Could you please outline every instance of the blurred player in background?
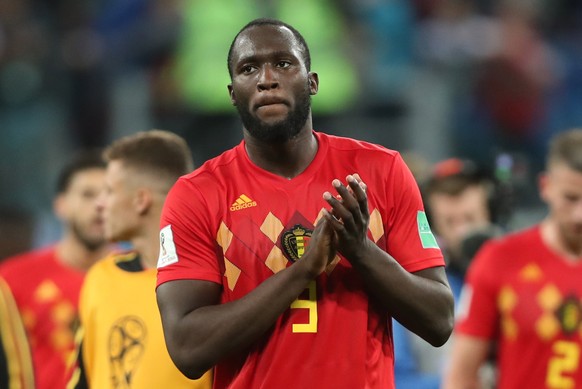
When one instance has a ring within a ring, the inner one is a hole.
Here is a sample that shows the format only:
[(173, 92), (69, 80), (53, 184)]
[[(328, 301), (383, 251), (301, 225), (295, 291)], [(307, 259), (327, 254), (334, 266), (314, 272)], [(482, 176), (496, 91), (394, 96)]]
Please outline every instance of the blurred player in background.
[(549, 212), (544, 220), (537, 225), (489, 242), (483, 246), (470, 266), (461, 299), (453, 346), (450, 368), (443, 383), (446, 389), (466, 389), (479, 388), (478, 375), (493, 342), (497, 342), (498, 389), (528, 388), (537, 389), (582, 388), (582, 194), (582, 128), (559, 133), (552, 141), (546, 163), (546, 170), (539, 180), (540, 197), (547, 203)]
[[(456, 301), (458, 300), (464, 280), (466, 270), (478, 247), (486, 241), (497, 234), (499, 229), (494, 223), (496, 216), (499, 200), (495, 181), (491, 175), (471, 161), (452, 158), (437, 163), (425, 179), (421, 181), (421, 188), (429, 220), (445, 258), (447, 276)], [(395, 367), (395, 378), (398, 389), (439, 389), (443, 371), (449, 359), (451, 339), (441, 348), (434, 348), (398, 323), (394, 321)]]
[(196, 381), (189, 380), (178, 370), (169, 357), (164, 341), (160, 317), (155, 298), (156, 265), (160, 249), (166, 250), (164, 238), (160, 244), (159, 235), (160, 214), (167, 193), (178, 177), (192, 171), (193, 165), (191, 153), (185, 141), (177, 135), (167, 131), (151, 130), (124, 137), (112, 143), (104, 152), (107, 163), (106, 190), (98, 203), (104, 219), (106, 239), (115, 242), (128, 241), (133, 248), (130, 252), (115, 253), (98, 263), (89, 271), (81, 292), (80, 309), (81, 328), (79, 332), (80, 350), (78, 354), (78, 364), (68, 387), (73, 388), (115, 389), (120, 388), (178, 388), (211, 389), (211, 372)]
[(64, 231), (61, 239), (53, 245), (7, 259), (0, 264), (0, 274), (5, 280), (13, 296), (25, 326), (32, 354), (37, 389), (57, 389), (66, 388), (65, 370), (74, 352), (74, 328), (77, 322), (77, 311), (79, 292), (87, 269), (99, 259), (104, 257), (111, 249), (105, 242), (103, 231), (103, 222), (98, 210), (97, 199), (104, 186), (105, 165), (100, 151), (86, 151), (73, 158), (60, 174), (57, 184), (57, 193), (54, 203), (54, 212), (62, 222)]

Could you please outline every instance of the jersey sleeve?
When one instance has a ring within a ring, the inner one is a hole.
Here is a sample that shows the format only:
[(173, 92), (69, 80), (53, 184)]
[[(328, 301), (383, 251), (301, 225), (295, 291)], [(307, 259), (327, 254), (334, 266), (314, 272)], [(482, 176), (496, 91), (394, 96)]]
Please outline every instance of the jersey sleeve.
[(223, 272), (219, 263), (217, 254), (219, 249), (209, 211), (212, 207), (208, 205), (198, 188), (192, 183), (184, 178), (180, 178), (171, 190), (166, 199), (162, 213), (160, 228), (160, 252), (157, 267), (157, 286), (168, 281), (190, 279), (210, 281), (221, 284)]
[(458, 310), (457, 322), (455, 326), (455, 331), (462, 334), (474, 336), (481, 338), (490, 339), (495, 337), (498, 326), (498, 320), (497, 299), (499, 287), (499, 276), (500, 272), (496, 269), (494, 260), (497, 256), (496, 251), (497, 247), (494, 242), (487, 242), (477, 254), (470, 266), (467, 275), (466, 280), (461, 293)]
[(31, 354), (24, 326), (21, 320), (21, 317), (8, 285), (3, 279), (0, 279), (0, 388), (17, 388), (30, 389), (34, 388), (34, 377)]
[(387, 251), (392, 256), (409, 272), (413, 272), (436, 266), (444, 266), (444, 259), (430, 228), (425, 212), (419, 188), (412, 174), (398, 153), (394, 160), (389, 177), (390, 181), (387, 185), (393, 206), (387, 221)]

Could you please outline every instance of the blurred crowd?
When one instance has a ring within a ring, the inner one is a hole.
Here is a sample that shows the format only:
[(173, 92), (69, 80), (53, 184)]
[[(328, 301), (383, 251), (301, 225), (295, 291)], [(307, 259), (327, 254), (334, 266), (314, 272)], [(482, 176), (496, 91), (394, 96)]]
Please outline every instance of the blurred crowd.
[(582, 96), (582, 3), (575, 0), (240, 0), (202, 0), (191, 2), (175, 0), (98, 0), (70, 1), (0, 0), (0, 214), (3, 257), (21, 249), (42, 244), (56, 237), (50, 206), (56, 172), (73, 150), (103, 146), (122, 135), (157, 127), (183, 135), (191, 147), (197, 165), (240, 141), (240, 125), (227, 94), (228, 75), (225, 55), (232, 36), (252, 17), (271, 16), (290, 22), (303, 32), (314, 53), (313, 70), (322, 72), (320, 93), (313, 101), (315, 127), (320, 131), (363, 139), (401, 150), (407, 150), (427, 164), (453, 156), (472, 159), (495, 170), (500, 179), (510, 180), (523, 206), (539, 204), (532, 184), (542, 167), (547, 140), (557, 132), (582, 124), (582, 110), (576, 108)]

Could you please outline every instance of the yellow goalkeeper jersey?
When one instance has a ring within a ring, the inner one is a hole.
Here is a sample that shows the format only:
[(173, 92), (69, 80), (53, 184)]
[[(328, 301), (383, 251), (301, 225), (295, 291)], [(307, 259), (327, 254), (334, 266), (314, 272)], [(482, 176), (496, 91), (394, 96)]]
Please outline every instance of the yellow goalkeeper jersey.
[(77, 358), (68, 389), (90, 388), (95, 389), (150, 389), (167, 388), (210, 389), (212, 385), (212, 376), (210, 371), (198, 380), (189, 380), (175, 367), (167, 351), (155, 295), (156, 269), (143, 269), (135, 252), (110, 256), (95, 264), (88, 272), (81, 291), (79, 310), (81, 325), (77, 335), (78, 349)]

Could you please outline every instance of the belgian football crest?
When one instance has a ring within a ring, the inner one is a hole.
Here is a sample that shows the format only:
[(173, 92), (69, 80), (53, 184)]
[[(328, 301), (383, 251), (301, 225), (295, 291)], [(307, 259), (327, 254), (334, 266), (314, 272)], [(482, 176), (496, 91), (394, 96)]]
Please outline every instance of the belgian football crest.
[(299, 224), (297, 224), (285, 231), (281, 235), (281, 248), (286, 257), (292, 262), (294, 262), (301, 258), (305, 251), (312, 235), (313, 231)]
[(555, 314), (561, 325), (563, 332), (568, 335), (572, 335), (579, 331), (581, 327), (582, 321), (582, 306), (579, 300), (576, 296), (567, 296), (557, 310)]

